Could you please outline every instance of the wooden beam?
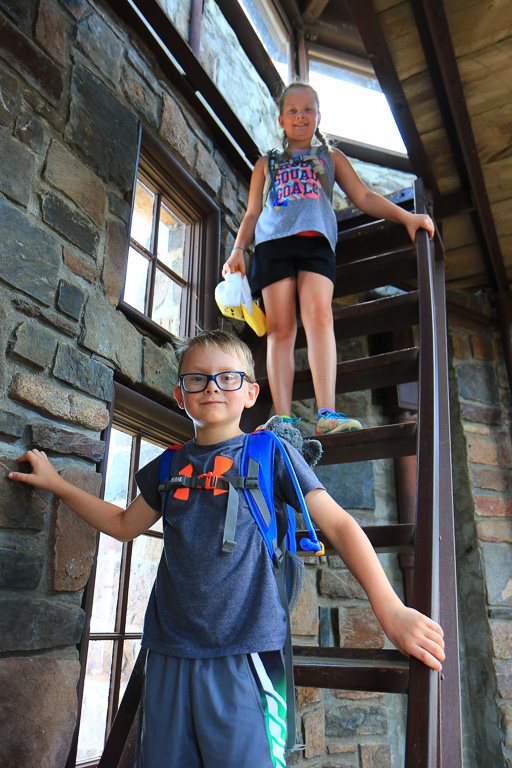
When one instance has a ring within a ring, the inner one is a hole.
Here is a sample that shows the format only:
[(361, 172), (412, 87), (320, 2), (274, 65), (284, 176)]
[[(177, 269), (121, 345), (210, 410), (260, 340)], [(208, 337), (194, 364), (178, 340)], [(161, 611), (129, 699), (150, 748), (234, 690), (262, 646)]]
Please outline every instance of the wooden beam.
[(480, 246), (492, 281), (499, 292), (508, 291), (509, 283), (502, 253), (486, 188), (458, 66), (444, 7), (442, 0), (410, 0), (430, 73), (443, 119), (444, 125), (461, 181), (461, 186), (469, 188), (475, 207), (472, 217)]
[(373, 6), (372, 0), (346, 0), (366, 49), (381, 87), (388, 100), (391, 109), (407, 149), (413, 172), (423, 179), (427, 187), (436, 195), (439, 191), (435, 177), (404, 93), (383, 33)]
[(303, 11), (303, 17), (304, 21), (308, 24), (314, 24), (319, 19), (330, 0), (307, 0), (305, 7)]
[(371, 163), (389, 169), (398, 170), (410, 173), (412, 171), (411, 162), (408, 155), (390, 150), (377, 148), (373, 146), (352, 140), (348, 139), (339, 139), (335, 137), (330, 137), (332, 145), (336, 147), (351, 158), (355, 158), (364, 162)]
[(236, 35), (241, 45), (252, 64), (274, 98), (278, 98), (283, 88), (284, 84), (269, 55), (242, 8), (237, 0), (216, 0), (220, 10)]
[(201, 37), (201, 26), (204, 7), (204, 0), (192, 0), (190, 13), (189, 36), (189, 44), (196, 57), (199, 58)]
[[(191, 49), (155, 0), (110, 0), (110, 8), (146, 43), (171, 84), (183, 95), (189, 105), (206, 124), (219, 148), (231, 162), (234, 168), (248, 181), (252, 171), (249, 162), (255, 162), (260, 155), (259, 149), (246, 129), (204, 69)], [(240, 153), (228, 136), (232, 137), (246, 157)], [(225, 131), (220, 127), (219, 123), (225, 127)], [(159, 43), (157, 36), (164, 44)]]

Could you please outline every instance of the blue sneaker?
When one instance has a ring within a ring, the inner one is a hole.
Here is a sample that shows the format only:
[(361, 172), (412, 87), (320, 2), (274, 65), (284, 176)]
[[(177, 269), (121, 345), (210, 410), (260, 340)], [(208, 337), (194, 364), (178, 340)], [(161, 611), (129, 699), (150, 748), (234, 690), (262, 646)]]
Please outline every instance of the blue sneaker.
[(349, 431), (354, 431), (363, 429), (362, 425), (358, 420), (349, 418), (343, 413), (334, 411), (330, 409), (319, 409), (318, 414), (318, 419), (315, 431), (315, 435), (324, 435)]
[(284, 424), (285, 423), (293, 425), (301, 421), (300, 417), (295, 418), (290, 416), (282, 415), (284, 416), (277, 415), (273, 415), (275, 416), (270, 417), (265, 424), (259, 426), (255, 431), (257, 431), (268, 428), (269, 423), (271, 422), (276, 426), (277, 420), (281, 420)]

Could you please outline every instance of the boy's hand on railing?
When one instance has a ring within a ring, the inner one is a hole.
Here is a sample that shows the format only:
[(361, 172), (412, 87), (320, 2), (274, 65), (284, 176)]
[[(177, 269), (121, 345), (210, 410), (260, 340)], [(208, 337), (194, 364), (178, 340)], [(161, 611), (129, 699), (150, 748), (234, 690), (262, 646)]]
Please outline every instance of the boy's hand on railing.
[(403, 654), (413, 656), (435, 670), (440, 671), (445, 657), (444, 648), (443, 631), (439, 624), (416, 610), (399, 603), (383, 618), (379, 617), (384, 630), (391, 641)]

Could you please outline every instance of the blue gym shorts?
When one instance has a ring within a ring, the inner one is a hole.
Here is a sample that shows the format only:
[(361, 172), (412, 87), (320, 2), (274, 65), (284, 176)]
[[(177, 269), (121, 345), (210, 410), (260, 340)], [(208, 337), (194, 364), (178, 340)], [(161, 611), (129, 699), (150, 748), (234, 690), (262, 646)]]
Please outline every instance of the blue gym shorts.
[(145, 687), (143, 701), (143, 723), (138, 768), (285, 768), (286, 719), (285, 676), (282, 652), (275, 651), (201, 659), (177, 658), (150, 651), (147, 658)]

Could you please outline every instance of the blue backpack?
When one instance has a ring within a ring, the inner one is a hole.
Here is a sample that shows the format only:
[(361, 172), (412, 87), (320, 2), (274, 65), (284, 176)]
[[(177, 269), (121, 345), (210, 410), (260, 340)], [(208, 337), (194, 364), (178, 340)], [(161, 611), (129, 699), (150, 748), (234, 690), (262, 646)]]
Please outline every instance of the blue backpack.
[(274, 499), (274, 460), (275, 450), (279, 450), (292, 479), (301, 511), (310, 536), (299, 541), (302, 549), (320, 555), (324, 554), (324, 545), (318, 540), (294, 469), (285, 446), (275, 434), (267, 430), (259, 430), (246, 436), (241, 459), (241, 476), (215, 476), (211, 472), (198, 476), (172, 476), (172, 458), (180, 446), (170, 447), (161, 455), (159, 465), (159, 490), (162, 500), (162, 516), (164, 526), (166, 522), (166, 510), (170, 492), (177, 488), (221, 489), (228, 491), (227, 508), (224, 529), (222, 551), (230, 554), (236, 545), (235, 536), (238, 507), (238, 490), (243, 490), (250, 508), (264, 540), (270, 558), (272, 562), (280, 599), (287, 617), (287, 635), (284, 649), (287, 697), (287, 748), (292, 749), (295, 744), (295, 726), (294, 693), (290, 615), (297, 602), (304, 581), (304, 561), (297, 555), (295, 532), (295, 511), (289, 504), (286, 509), (287, 521), (285, 534), (281, 535), (283, 526), (278, 524)]

